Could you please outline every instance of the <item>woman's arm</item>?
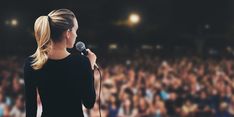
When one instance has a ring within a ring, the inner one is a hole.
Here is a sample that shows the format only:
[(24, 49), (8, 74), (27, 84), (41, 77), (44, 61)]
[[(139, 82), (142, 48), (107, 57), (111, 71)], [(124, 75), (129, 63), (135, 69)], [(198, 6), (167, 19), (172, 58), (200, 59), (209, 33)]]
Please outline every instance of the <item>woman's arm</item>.
[(83, 103), (86, 108), (90, 109), (94, 106), (96, 99), (96, 94), (94, 86), (94, 74), (93, 76), (94, 72), (93, 74), (94, 71), (92, 70), (91, 65), (88, 58), (87, 58), (85, 59), (84, 60), (84, 81), (82, 85), (82, 89), (81, 89), (83, 92), (82, 99)]
[(35, 81), (32, 80), (36, 79), (34, 77), (33, 70), (29, 63), (31, 63), (27, 60), (25, 61), (24, 70), (24, 74), (25, 90), (25, 97), (26, 101), (25, 99), (26, 107), (26, 117), (36, 117), (37, 111), (37, 100), (36, 85)]

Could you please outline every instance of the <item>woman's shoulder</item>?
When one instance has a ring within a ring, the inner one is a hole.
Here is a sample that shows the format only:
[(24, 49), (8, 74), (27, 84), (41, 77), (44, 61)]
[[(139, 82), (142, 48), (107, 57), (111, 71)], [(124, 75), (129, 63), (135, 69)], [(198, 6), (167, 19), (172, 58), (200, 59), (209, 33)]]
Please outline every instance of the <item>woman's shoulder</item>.
[(24, 61), (25, 63), (29, 62), (29, 63), (33, 61), (33, 59), (32, 55), (30, 55), (26, 57), (25, 56)]
[(78, 53), (74, 53), (73, 55), (72, 53), (72, 57), (74, 61), (78, 61), (84, 63), (82, 62), (86, 62), (89, 61), (87, 57)]
[(84, 69), (89, 69), (89, 66), (91, 69), (91, 65), (89, 60), (87, 56), (82, 55), (78, 53), (79, 54), (73, 54), (72, 57), (72, 61), (75, 61), (72, 63), (74, 63), (78, 66)]
[(33, 57), (30, 55), (31, 56), (27, 56), (25, 59), (24, 57), (24, 67), (23, 65), (24, 69), (31, 70), (32, 70), (32, 69), (31, 65), (33, 61)]

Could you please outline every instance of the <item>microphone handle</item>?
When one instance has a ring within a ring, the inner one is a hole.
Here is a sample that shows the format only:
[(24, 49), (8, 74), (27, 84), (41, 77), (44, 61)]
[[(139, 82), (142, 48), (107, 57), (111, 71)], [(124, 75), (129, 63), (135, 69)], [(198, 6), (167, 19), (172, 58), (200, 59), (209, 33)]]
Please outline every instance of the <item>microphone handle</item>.
[[(88, 50), (87, 52), (85, 48), (82, 52), (86, 57), (88, 54)], [(94, 70), (95, 68), (98, 69), (99, 69), (99, 67), (95, 62), (94, 66)]]
[(88, 50), (87, 52), (85, 48), (82, 52), (86, 57), (88, 54)]

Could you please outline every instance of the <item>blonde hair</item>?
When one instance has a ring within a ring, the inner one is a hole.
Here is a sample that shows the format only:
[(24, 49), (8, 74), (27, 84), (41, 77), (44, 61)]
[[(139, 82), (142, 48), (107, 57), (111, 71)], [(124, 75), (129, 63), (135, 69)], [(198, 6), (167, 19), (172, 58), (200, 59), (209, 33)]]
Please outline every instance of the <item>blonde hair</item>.
[(48, 16), (41, 16), (37, 18), (34, 25), (34, 30), (35, 36), (37, 43), (37, 47), (38, 45), (36, 52), (30, 57), (33, 57), (32, 65), (33, 69), (37, 70), (42, 68), (45, 63), (47, 62), (48, 58), (48, 53), (50, 50), (52, 46), (52, 43), (58, 42), (62, 40), (62, 38), (61, 37), (63, 32), (69, 30), (67, 29), (72, 29), (72, 28), (74, 25), (73, 21), (75, 17), (74, 13), (71, 11), (67, 9), (57, 9), (59, 10), (54, 10), (49, 13)]

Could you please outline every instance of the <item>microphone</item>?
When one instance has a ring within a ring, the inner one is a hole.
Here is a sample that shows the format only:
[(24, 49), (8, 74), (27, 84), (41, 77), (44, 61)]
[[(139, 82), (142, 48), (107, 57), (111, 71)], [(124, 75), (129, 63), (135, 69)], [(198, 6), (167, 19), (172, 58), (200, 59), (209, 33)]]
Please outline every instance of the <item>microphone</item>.
[[(75, 45), (77, 50), (81, 52), (86, 56), (88, 55), (88, 51), (86, 51), (86, 48), (84, 43), (80, 41), (75, 44), (77, 45)], [(94, 66), (95, 68), (99, 69), (98, 65), (95, 63)]]

